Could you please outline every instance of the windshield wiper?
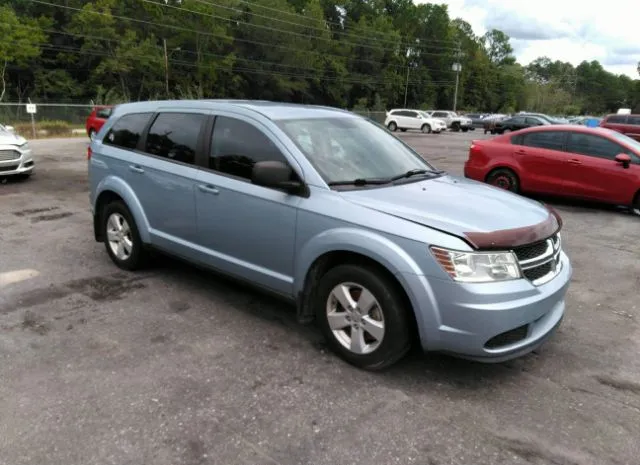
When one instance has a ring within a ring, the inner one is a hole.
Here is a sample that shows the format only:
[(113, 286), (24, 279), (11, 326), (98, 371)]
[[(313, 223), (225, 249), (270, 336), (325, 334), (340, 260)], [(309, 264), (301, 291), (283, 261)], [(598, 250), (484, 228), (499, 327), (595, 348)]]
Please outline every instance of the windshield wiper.
[(391, 178), (356, 178), (358, 179), (349, 180), (337, 181), (326, 183), (330, 186), (334, 186), (353, 185), (357, 186), (374, 185), (388, 184), (388, 183), (392, 182)]
[(389, 178), (389, 181), (393, 182), (401, 179), (408, 178), (419, 175), (427, 174), (431, 174), (436, 175), (442, 174), (445, 172), (442, 170), (434, 170), (418, 169), (414, 169), (406, 172), (402, 174)]

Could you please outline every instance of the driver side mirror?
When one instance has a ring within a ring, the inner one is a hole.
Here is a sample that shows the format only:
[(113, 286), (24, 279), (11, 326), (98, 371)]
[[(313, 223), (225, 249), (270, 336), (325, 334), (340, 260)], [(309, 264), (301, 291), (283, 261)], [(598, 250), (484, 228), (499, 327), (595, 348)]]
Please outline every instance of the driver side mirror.
[(615, 156), (615, 161), (618, 163), (622, 164), (623, 168), (627, 169), (630, 165), (631, 161), (631, 157), (627, 154), (622, 153)]
[(302, 182), (292, 180), (294, 172), (287, 164), (279, 161), (261, 161), (254, 164), (252, 170), (252, 183), (260, 186), (284, 190), (291, 194), (300, 194), (305, 190)]

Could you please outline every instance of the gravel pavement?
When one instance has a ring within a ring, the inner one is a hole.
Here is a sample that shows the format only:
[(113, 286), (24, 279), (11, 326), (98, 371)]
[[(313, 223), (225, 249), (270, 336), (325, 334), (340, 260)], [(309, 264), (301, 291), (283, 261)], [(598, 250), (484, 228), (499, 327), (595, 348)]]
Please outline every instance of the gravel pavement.
[[(564, 243), (575, 269), (564, 323), (554, 337), (536, 353), (506, 364), (486, 365), (416, 352), (387, 372), (373, 374), (355, 369), (328, 352), (316, 328), (297, 325), (293, 307), (217, 276), (165, 258), (143, 274), (119, 271), (93, 237), (86, 178), (86, 142), (85, 138), (33, 141), (38, 172), (28, 181), (0, 183), (0, 465), (113, 465), (278, 464), (287, 465), (412, 464), (430, 465), (527, 464), (637, 464), (640, 453), (640, 304), (637, 299), (640, 282), (639, 219), (615, 208), (554, 202), (565, 222)], [(471, 138), (485, 137), (477, 131), (466, 134), (405, 134), (401, 135), (435, 165), (460, 175)]]

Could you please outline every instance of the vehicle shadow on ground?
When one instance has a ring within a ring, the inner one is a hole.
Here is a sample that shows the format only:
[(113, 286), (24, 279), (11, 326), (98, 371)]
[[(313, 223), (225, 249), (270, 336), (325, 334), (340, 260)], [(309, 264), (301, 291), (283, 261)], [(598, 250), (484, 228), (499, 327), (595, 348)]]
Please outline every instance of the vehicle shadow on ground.
[(629, 209), (626, 207), (601, 203), (593, 201), (589, 201), (543, 195), (539, 195), (527, 195), (527, 197), (548, 204), (553, 207), (558, 207), (559, 209), (578, 213), (587, 213), (591, 214), (601, 212), (605, 213), (630, 214)]
[[(217, 273), (194, 266), (181, 260), (156, 253), (153, 259), (153, 267), (156, 273), (160, 274), (182, 287), (187, 288), (192, 287), (210, 294), (212, 301), (223, 301), (235, 310), (239, 310), (244, 316), (283, 326), (308, 342), (307, 346), (302, 345), (298, 350), (307, 350), (319, 353), (331, 352), (316, 324), (304, 325), (297, 322), (295, 308), (292, 303), (256, 289), (241, 282)], [(434, 353), (426, 354), (420, 349), (419, 342), (415, 341), (412, 349), (403, 360), (387, 370), (370, 374), (390, 387), (406, 389), (410, 385), (422, 386), (419, 390), (424, 391), (424, 383), (436, 383), (443, 386), (455, 387), (465, 390), (487, 390), (509, 378), (517, 377), (522, 370), (508, 362), (500, 364), (487, 364), (460, 359), (447, 355)], [(330, 354), (336, 359), (336, 363), (343, 363), (346, 370), (360, 371), (340, 360), (337, 355)], [(537, 357), (534, 353), (526, 357)]]

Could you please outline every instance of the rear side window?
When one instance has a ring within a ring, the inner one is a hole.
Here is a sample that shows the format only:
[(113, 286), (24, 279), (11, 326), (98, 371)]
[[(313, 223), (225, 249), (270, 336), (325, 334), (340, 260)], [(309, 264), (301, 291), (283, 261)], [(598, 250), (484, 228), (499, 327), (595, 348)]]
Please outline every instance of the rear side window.
[(206, 119), (206, 115), (195, 113), (160, 113), (151, 126), (147, 135), (145, 151), (149, 154), (175, 161), (190, 164), (195, 164), (195, 160), (198, 138), (202, 126)]
[(633, 116), (629, 116), (627, 122), (627, 124), (632, 125), (640, 125), (640, 115), (635, 115)]
[(112, 127), (108, 132), (103, 142), (108, 145), (131, 150), (136, 148), (142, 133), (153, 113), (136, 113), (122, 116)]
[(572, 132), (569, 137), (567, 151), (574, 153), (613, 160), (615, 156), (626, 151), (623, 147), (605, 138), (588, 134), (584, 134)]
[(418, 113), (412, 111), (408, 111), (407, 114), (407, 116), (414, 118), (417, 118), (418, 117)]
[(610, 124), (625, 124), (627, 120), (627, 116), (625, 115), (614, 115), (606, 119), (605, 123)]
[(289, 164), (275, 144), (261, 131), (256, 127), (244, 121), (229, 117), (217, 116), (213, 132), (209, 162), (209, 168), (222, 173), (250, 180), (252, 176), (253, 165), (260, 161), (278, 161)]
[(565, 132), (557, 131), (543, 131), (539, 132), (534, 132), (523, 135), (521, 145), (522, 145), (550, 150), (562, 151), (564, 146)]

